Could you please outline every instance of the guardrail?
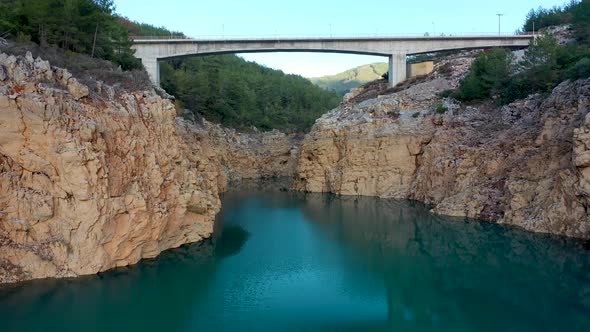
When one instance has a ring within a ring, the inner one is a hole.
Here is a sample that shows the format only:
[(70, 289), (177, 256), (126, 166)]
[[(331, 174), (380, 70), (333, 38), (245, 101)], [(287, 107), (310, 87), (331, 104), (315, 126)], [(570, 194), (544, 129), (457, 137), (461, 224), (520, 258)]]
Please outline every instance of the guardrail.
[(438, 34), (422, 33), (385, 33), (363, 34), (312, 34), (308, 35), (288, 34), (260, 35), (256, 36), (250, 35), (207, 35), (189, 36), (181, 35), (159, 36), (129, 36), (133, 40), (177, 40), (181, 39), (202, 40), (262, 40), (285, 39), (339, 39), (368, 38), (414, 38), (423, 37), (427, 38), (438, 37), (496, 37), (494, 36), (505, 37), (534, 36), (533, 32), (511, 33), (485, 32), (460, 32), (456, 33), (442, 33)]

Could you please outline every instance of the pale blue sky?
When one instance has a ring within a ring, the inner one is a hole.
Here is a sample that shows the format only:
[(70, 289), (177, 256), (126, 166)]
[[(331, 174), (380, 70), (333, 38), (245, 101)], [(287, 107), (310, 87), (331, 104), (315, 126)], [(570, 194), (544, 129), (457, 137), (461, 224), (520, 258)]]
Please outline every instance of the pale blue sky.
[[(498, 33), (498, 13), (502, 13), (502, 32), (512, 32), (521, 27), (527, 13), (532, 8), (562, 5), (565, 0), (498, 0), (490, 1), (468, 0), (337, 0), (212, 0), (206, 1), (196, 0), (115, 0), (117, 13), (134, 20), (179, 31), (194, 37), (226, 37), (239, 36), (252, 37), (328, 35), (381, 35), (439, 33)], [(358, 65), (386, 60), (386, 58), (355, 55), (311, 53), (260, 53), (241, 55), (245, 58), (273, 68), (310, 77), (337, 73)]]

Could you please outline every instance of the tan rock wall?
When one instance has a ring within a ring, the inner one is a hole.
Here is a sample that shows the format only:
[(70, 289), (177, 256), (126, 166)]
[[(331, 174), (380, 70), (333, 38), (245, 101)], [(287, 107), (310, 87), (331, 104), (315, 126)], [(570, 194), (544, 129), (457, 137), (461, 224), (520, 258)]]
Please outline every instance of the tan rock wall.
[(363, 195), (398, 198), (407, 198), (417, 166), (417, 158), (422, 152), (422, 146), (429, 140), (429, 136), (409, 135), (380, 135), (381, 129), (378, 124), (373, 125), (360, 125), (350, 129), (337, 130), (315, 131), (306, 137), (301, 148), (301, 152), (298, 165), (295, 185), (298, 190), (314, 192), (334, 192), (345, 195)]
[(0, 282), (11, 282), (35, 278), (74, 276), (99, 272), (118, 266), (132, 264), (143, 258), (154, 257), (164, 250), (208, 237), (211, 233), (214, 217), (220, 206), (218, 191), (223, 182), (214, 152), (194, 134), (176, 125), (176, 110), (171, 103), (150, 92), (119, 93), (113, 98), (93, 92), (70, 76), (67, 71), (52, 67), (40, 59), (11, 57), (1, 54), (0, 64), (6, 77), (0, 82)]
[(532, 231), (586, 238), (590, 238), (590, 219), (586, 211), (587, 195), (579, 187), (586, 177), (574, 162), (576, 154), (584, 155), (586, 150), (582, 126), (589, 111), (590, 91), (590, 81), (564, 82), (546, 99), (536, 96), (502, 108), (465, 117), (460, 125), (453, 127), (445, 126), (439, 130), (422, 155), (422, 166), (416, 176), (415, 189), (410, 197), (432, 204), (434, 212), (449, 215), (464, 216), (515, 225)]
[(229, 182), (245, 179), (280, 177), (292, 177), (296, 166), (298, 151), (303, 135), (299, 134), (286, 134), (278, 131), (243, 133), (211, 123), (205, 121), (202, 130), (203, 135), (207, 137), (208, 143), (212, 147)]

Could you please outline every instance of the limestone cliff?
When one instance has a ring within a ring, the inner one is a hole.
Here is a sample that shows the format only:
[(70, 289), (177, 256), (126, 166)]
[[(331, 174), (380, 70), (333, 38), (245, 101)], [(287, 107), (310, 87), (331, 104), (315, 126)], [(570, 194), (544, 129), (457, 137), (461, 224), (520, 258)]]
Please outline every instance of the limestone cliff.
[(143, 258), (154, 257), (164, 250), (208, 237), (211, 233), (214, 217), (220, 207), (219, 192), (224, 180), (215, 152), (200, 135), (187, 127), (177, 124), (176, 111), (170, 102), (157, 96), (153, 91), (126, 92), (101, 84), (92, 89), (82, 84), (63, 69), (52, 67), (47, 62), (31, 57), (17, 57), (0, 54), (0, 283), (47, 277), (64, 277), (95, 273), (115, 267), (134, 263)]
[[(434, 134), (442, 121), (442, 115), (433, 115), (431, 109), (436, 102), (440, 101), (437, 93), (457, 87), (459, 80), (466, 74), (473, 58), (469, 56), (456, 58), (442, 65), (427, 79), (407, 84), (406, 88), (396, 92), (386, 91), (386, 82), (374, 84), (364, 89), (357, 89), (345, 97), (342, 105), (317, 120), (314, 126), (303, 142), (297, 169), (295, 185), (296, 189), (315, 192), (331, 192), (347, 195), (367, 195), (394, 198), (405, 198), (409, 197), (424, 146), (431, 141)], [(447, 103), (452, 112), (455, 105)]]
[(268, 132), (241, 133), (233, 129), (223, 127), (217, 124), (213, 124), (204, 120), (200, 130), (208, 140), (209, 144), (214, 150), (220, 165), (230, 184), (235, 183), (243, 179), (253, 179), (281, 177), (292, 177), (296, 167), (299, 146), (303, 138), (302, 134), (286, 134), (275, 130)]
[(502, 107), (483, 105), (476, 108), (458, 104), (451, 99), (439, 97), (440, 93), (456, 86), (469, 67), (470, 57), (458, 57), (439, 63), (433, 74), (409, 85), (392, 90), (380, 90), (374, 86), (358, 90), (346, 97), (344, 103), (318, 120), (301, 145), (294, 188), (305, 191), (415, 199), (431, 204), (435, 213), (475, 218), (520, 226), (528, 230), (590, 239), (590, 218), (587, 212), (590, 194), (590, 80), (561, 83), (549, 97), (536, 96)]

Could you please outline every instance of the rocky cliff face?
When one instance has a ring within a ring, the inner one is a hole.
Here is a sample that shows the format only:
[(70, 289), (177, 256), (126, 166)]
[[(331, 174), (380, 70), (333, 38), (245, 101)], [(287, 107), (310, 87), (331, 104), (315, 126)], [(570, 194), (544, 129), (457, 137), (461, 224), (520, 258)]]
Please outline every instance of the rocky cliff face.
[(208, 140), (209, 144), (214, 150), (220, 165), (230, 185), (244, 179), (253, 179), (283, 177), (292, 177), (296, 167), (299, 146), (303, 138), (302, 134), (286, 134), (275, 130), (268, 132), (241, 133), (229, 128), (203, 121), (203, 125), (197, 127)]
[(294, 188), (305, 191), (415, 199), (431, 204), (435, 213), (482, 219), (520, 226), (528, 230), (590, 239), (590, 220), (587, 211), (590, 188), (590, 106), (590, 80), (563, 83), (547, 98), (537, 96), (500, 108), (488, 104), (477, 108), (460, 105), (449, 99), (439, 97), (440, 92), (456, 86), (469, 67), (469, 58), (456, 58), (439, 64), (434, 73), (420, 82), (395, 92), (357, 90), (338, 108), (320, 118), (302, 143)]
[(176, 111), (170, 102), (157, 96), (153, 91), (137, 92), (118, 92), (111, 87), (99, 84), (93, 90), (80, 83), (65, 70), (52, 67), (47, 62), (30, 57), (17, 57), (0, 54), (0, 282), (11, 282), (35, 278), (74, 276), (99, 272), (118, 266), (132, 264), (143, 258), (154, 257), (164, 250), (208, 237), (212, 231), (213, 220), (220, 207), (218, 195), (224, 181), (215, 152), (201, 135), (188, 127), (177, 124)]
[[(427, 79), (423, 79), (398, 92), (391, 93), (387, 90), (386, 83), (373, 85), (364, 89), (358, 89), (344, 98), (345, 102), (338, 108), (326, 114), (318, 120), (303, 142), (297, 169), (295, 185), (296, 189), (315, 192), (331, 192), (347, 195), (367, 195), (391, 198), (405, 198), (409, 197), (417, 169), (420, 165), (420, 157), (424, 152), (424, 148), (430, 141), (443, 120), (443, 115), (433, 115), (432, 109), (437, 102), (442, 102), (437, 93), (457, 87), (459, 81), (467, 72), (473, 57), (459, 57), (448, 62), (438, 65), (438, 69)], [(446, 106), (452, 113), (456, 106), (446, 101)]]

